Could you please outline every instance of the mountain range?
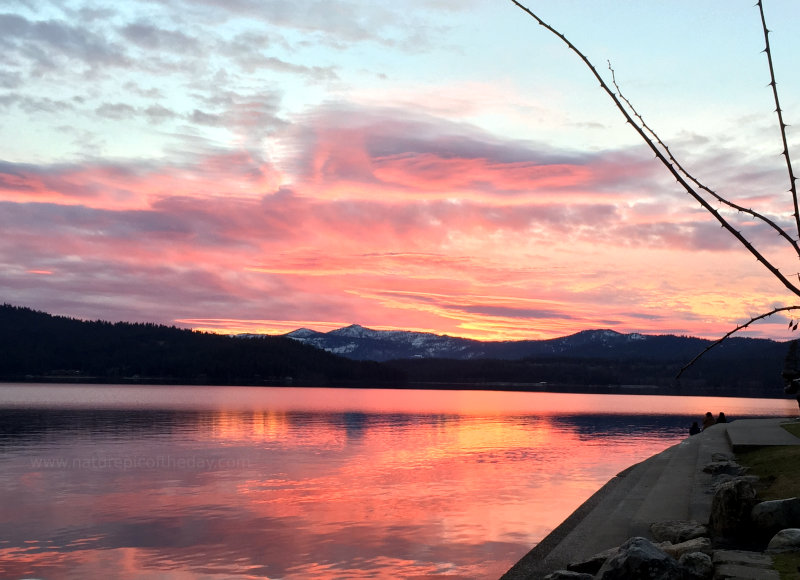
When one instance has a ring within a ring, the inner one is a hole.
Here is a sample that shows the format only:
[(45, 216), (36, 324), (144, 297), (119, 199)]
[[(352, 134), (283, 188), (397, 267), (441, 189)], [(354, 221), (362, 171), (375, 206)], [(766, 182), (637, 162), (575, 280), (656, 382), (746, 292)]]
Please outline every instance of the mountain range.
[(766, 339), (730, 338), (706, 354), (678, 381), (674, 380), (679, 370), (712, 343), (706, 339), (669, 335), (624, 334), (610, 330), (590, 330), (555, 339), (486, 342), (430, 333), (376, 330), (354, 325), (324, 333), (302, 328), (284, 335), (243, 335), (236, 337), (152, 324), (77, 320), (5, 304), (0, 305), (0, 381), (189, 384), (452, 388), (555, 391), (560, 392), (645, 392), (653, 394), (673, 394), (773, 397), (784, 396), (780, 374), (788, 345)]
[(284, 335), (290, 339), (357, 361), (376, 361), (404, 375), (408, 385), (442, 388), (466, 387), (583, 392), (647, 392), (653, 394), (774, 397), (782, 395), (781, 371), (788, 344), (766, 339), (739, 337), (729, 338), (706, 353), (676, 381), (676, 374), (713, 342), (708, 339), (670, 335), (625, 334), (606, 329), (584, 331), (554, 339), (486, 342), (444, 335), (406, 331), (383, 331), (352, 325), (324, 333), (302, 328)]
[[(460, 360), (487, 359), (514, 360), (530, 357), (555, 357), (605, 359), (683, 360), (687, 363), (709, 345), (712, 341), (692, 337), (669, 335), (648, 335), (637, 333), (624, 334), (608, 329), (582, 331), (565, 337), (541, 340), (482, 341), (423, 332), (375, 330), (355, 324), (325, 333), (303, 328), (285, 334), (289, 338), (355, 360), (387, 361), (401, 359), (440, 358)], [(717, 359), (771, 353), (785, 349), (784, 344), (766, 339), (732, 337), (705, 355)]]

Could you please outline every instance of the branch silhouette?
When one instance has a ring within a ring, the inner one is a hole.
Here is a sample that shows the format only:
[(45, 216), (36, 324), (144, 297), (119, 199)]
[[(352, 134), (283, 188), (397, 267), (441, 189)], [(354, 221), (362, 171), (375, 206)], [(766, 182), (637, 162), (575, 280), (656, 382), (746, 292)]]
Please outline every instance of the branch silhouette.
[(717, 201), (735, 210), (749, 215), (763, 222), (773, 229), (791, 245), (796, 254), (800, 257), (800, 245), (791, 235), (772, 220), (751, 208), (746, 208), (726, 199), (702, 183), (684, 167), (672, 154), (669, 148), (638, 112), (634, 106), (623, 94), (616, 80), (615, 72), (609, 61), (609, 67), (612, 77), (612, 82), (620, 99), (624, 101), (641, 125), (643, 129), (649, 133), (656, 142), (666, 153), (669, 160), (685, 177), (699, 188), (709, 194)]
[(798, 236), (800, 236), (800, 211), (798, 208), (798, 198), (796, 184), (797, 178), (795, 177), (789, 151), (786, 131), (787, 126), (783, 119), (775, 75), (769, 39), (769, 31), (767, 27), (762, 0), (758, 0), (757, 5), (759, 10), (765, 42), (765, 47), (764, 51), (767, 57), (770, 75), (770, 86), (771, 86), (776, 108), (775, 112), (777, 116), (783, 147), (783, 155), (785, 159), (790, 185), (790, 192), (792, 197), (794, 208), (794, 217)]
[[(743, 234), (710, 202), (709, 198), (722, 205), (747, 215), (765, 224), (780, 236), (800, 259), (800, 246), (797, 241), (800, 236), (800, 211), (795, 177), (788, 146), (787, 125), (783, 120), (769, 41), (769, 35), (762, 0), (757, 1), (766, 45), (764, 51), (767, 56), (772, 90), (783, 148), (782, 155), (785, 159), (790, 185), (790, 192), (794, 208), (795, 236), (761, 212), (735, 203), (706, 186), (679, 162), (662, 139), (645, 121), (630, 101), (623, 94), (616, 80), (615, 70), (608, 63), (612, 78), (611, 85), (606, 81), (587, 56), (563, 34), (541, 18), (537, 14), (517, 0), (510, 1), (531, 17), (541, 26), (560, 39), (587, 67), (619, 111), (657, 158), (688, 194), (719, 222), (721, 226), (752, 254), (763, 267), (791, 293), (800, 298), (800, 286), (788, 278)], [(679, 371), (678, 377), (709, 351), (737, 332), (746, 328), (755, 322), (782, 312), (800, 310), (800, 304), (776, 308), (756, 316), (735, 328), (713, 343)]]
[[(800, 310), (800, 305), (780, 307), (754, 317), (730, 331), (723, 336), (712, 343), (705, 349), (697, 355), (688, 363), (681, 368), (677, 376), (678, 378), (696, 362), (709, 351), (737, 332), (746, 328), (757, 321), (767, 318), (780, 312)], [(796, 330), (797, 325), (795, 322), (794, 326)], [(789, 325), (792, 326), (792, 321)]]

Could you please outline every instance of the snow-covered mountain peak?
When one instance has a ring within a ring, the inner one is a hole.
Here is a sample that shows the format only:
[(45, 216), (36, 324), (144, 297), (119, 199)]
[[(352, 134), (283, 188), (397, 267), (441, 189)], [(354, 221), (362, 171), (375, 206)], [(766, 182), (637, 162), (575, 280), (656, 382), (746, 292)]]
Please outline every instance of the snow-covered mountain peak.
[(327, 334), (333, 336), (357, 338), (374, 338), (381, 335), (381, 331), (378, 331), (364, 327), (358, 324), (352, 324), (352, 325), (328, 332)]
[(300, 328), (290, 332), (286, 336), (290, 338), (299, 339), (311, 338), (320, 334), (319, 332), (306, 328)]
[(584, 330), (569, 336), (554, 339), (509, 341), (481, 341), (423, 332), (396, 330), (375, 330), (356, 324), (326, 332), (318, 332), (304, 328), (288, 333), (288, 337), (324, 350), (358, 360), (385, 361), (395, 359), (429, 358), (456, 359), (461, 360), (487, 358), (506, 360), (532, 359), (536, 357), (619, 358), (643, 356), (660, 359), (693, 356), (698, 348), (697, 339), (684, 339), (668, 336), (657, 337), (635, 333), (625, 334), (609, 329)]
[(597, 330), (597, 335), (600, 336), (607, 338), (617, 337), (621, 336), (621, 333), (608, 329), (603, 329), (598, 331)]

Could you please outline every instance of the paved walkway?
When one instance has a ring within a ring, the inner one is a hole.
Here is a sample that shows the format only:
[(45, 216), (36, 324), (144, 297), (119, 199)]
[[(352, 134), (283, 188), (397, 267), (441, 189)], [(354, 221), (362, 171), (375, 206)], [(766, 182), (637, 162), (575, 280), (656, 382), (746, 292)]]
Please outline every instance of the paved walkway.
[(708, 523), (712, 499), (711, 475), (702, 471), (716, 453), (728, 454), (750, 447), (781, 445), (800, 445), (800, 440), (779, 426), (793, 419), (772, 418), (736, 420), (730, 423), (715, 425), (624, 471), (614, 477), (504, 575), (501, 580), (538, 580), (554, 570), (565, 568), (569, 562), (580, 560), (622, 544), (630, 537), (639, 536), (653, 539), (648, 526), (654, 522), (672, 520), (693, 520)]
[(779, 426), (782, 424), (794, 422), (794, 419), (781, 419), (769, 418), (767, 419), (753, 419), (733, 421), (727, 425), (727, 435), (734, 452), (756, 447), (783, 445), (798, 445), (798, 438)]

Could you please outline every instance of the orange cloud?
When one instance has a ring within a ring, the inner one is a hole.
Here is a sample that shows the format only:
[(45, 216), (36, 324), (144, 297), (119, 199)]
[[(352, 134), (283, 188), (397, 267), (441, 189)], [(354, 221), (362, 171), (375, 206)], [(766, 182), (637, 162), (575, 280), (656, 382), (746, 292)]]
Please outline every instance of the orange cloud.
[[(784, 299), (781, 288), (706, 215), (686, 200), (641, 152), (621, 151), (575, 154), (528, 143), (505, 141), (450, 121), (386, 110), (357, 111), (329, 106), (280, 134), (289, 156), (270, 162), (249, 151), (211, 151), (177, 160), (41, 166), (0, 163), (0, 261), (6, 265), (2, 285), (7, 300), (74, 316), (174, 322), (227, 332), (289, 331), (294, 324), (322, 329), (354, 322), (379, 328), (407, 328), (480, 338), (527, 338), (556, 336), (588, 328), (611, 327), (618, 330), (712, 335)], [(774, 233), (745, 219), (739, 224), (755, 242), (792, 268), (796, 259), (779, 251)]]

